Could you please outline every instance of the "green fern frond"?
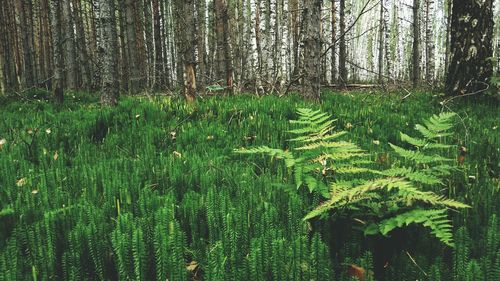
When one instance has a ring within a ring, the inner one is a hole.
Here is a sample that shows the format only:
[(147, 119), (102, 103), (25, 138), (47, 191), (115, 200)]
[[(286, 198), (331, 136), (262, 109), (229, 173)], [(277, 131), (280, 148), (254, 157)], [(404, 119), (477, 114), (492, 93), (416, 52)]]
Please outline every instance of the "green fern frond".
[(389, 144), (394, 151), (396, 153), (400, 156), (404, 158), (415, 162), (418, 164), (426, 164), (440, 162), (448, 161), (452, 161), (454, 160), (438, 155), (427, 155), (421, 152), (417, 151), (407, 150), (396, 145), (389, 143)]
[(446, 209), (430, 209), (432, 210), (415, 209), (385, 220), (379, 223), (380, 232), (384, 235), (386, 235), (394, 229), (403, 227), (414, 223), (422, 225), (431, 229), (431, 233), (443, 243), (449, 246), (453, 246), (452, 229), (451, 221), (447, 218)]

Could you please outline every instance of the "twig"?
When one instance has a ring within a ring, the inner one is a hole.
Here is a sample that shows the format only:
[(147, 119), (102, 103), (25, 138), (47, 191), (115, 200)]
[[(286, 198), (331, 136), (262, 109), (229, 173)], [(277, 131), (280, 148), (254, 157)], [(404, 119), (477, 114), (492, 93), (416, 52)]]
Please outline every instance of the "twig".
[(428, 276), (428, 274), (419, 266), (415, 260), (410, 254), (408, 251), (405, 251), (407, 255), (410, 259), (417, 267), (425, 276)]

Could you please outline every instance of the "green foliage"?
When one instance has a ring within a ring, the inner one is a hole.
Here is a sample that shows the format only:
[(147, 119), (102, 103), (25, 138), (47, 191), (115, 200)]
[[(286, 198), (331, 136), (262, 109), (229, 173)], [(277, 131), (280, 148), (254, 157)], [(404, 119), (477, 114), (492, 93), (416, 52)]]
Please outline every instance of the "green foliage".
[[(421, 185), (431, 185), (442, 184), (442, 178), (449, 175), (453, 167), (444, 163), (452, 161), (434, 151), (448, 149), (452, 146), (439, 143), (438, 139), (451, 135), (450, 130), (453, 126), (454, 114), (448, 113), (433, 116), (424, 122), (425, 125), (416, 125), (416, 129), (423, 135), (422, 139), (417, 138), (401, 133), (402, 141), (415, 146), (419, 151), (409, 150), (390, 144), (396, 154), (414, 163), (411, 167), (396, 167), (381, 172), (362, 166), (371, 162), (366, 160), (366, 153), (353, 143), (344, 141), (337, 141), (338, 137), (345, 135), (345, 132), (332, 133), (333, 123), (331, 116), (318, 110), (298, 109), (299, 119), (290, 121), (299, 127), (288, 132), (295, 135), (290, 141), (299, 145), (293, 149), (294, 155), (287, 150), (275, 149), (264, 146), (253, 148), (236, 150), (237, 153), (248, 154), (265, 154), (278, 159), (283, 159), (287, 168), (293, 168), (296, 184), (299, 188), (304, 182), (308, 187), (310, 192), (318, 191), (328, 199), (306, 216), (305, 221), (332, 211), (339, 213), (350, 212), (352, 217), (367, 217), (369, 221), (365, 230), (366, 235), (382, 234), (386, 235), (395, 228), (406, 226), (413, 223), (420, 224), (431, 229), (433, 235), (449, 246), (453, 246), (451, 221), (447, 218), (446, 209), (434, 210), (421, 209), (431, 207), (467, 208), (467, 205), (423, 189)], [(365, 174), (384, 175), (388, 177), (372, 179)], [(342, 179), (347, 173), (355, 179), (348, 181)], [(331, 186), (330, 191), (326, 189), (327, 184)], [(333, 175), (329, 175), (330, 170)]]
[(310, 192), (318, 192), (325, 197), (329, 197), (329, 192), (327, 184), (333, 176), (352, 175), (371, 172), (370, 169), (359, 167), (353, 167), (354, 164), (363, 164), (366, 160), (362, 159), (367, 155), (358, 146), (350, 142), (337, 140), (346, 134), (346, 131), (333, 132), (333, 125), (334, 121), (331, 116), (318, 110), (313, 110), (304, 108), (300, 108), (296, 110), (300, 118), (289, 122), (297, 127), (287, 132), (295, 136), (289, 140), (295, 146), (292, 151), (270, 148), (267, 146), (262, 146), (248, 149), (244, 148), (235, 150), (236, 153), (245, 154), (264, 154), (277, 159), (283, 159), (287, 168), (292, 168), (294, 176), (296, 187), (299, 188), (305, 184), (308, 188)]
[[(386, 160), (374, 157), (390, 149), (389, 142), (405, 149), (453, 159), (446, 149), (423, 150), (400, 140), (399, 131), (406, 132), (420, 120), (441, 109), (432, 95), (414, 95), (406, 102), (361, 93), (340, 95), (325, 94), (321, 112), (334, 112), (337, 119), (323, 136), (310, 137), (311, 132), (289, 135), (288, 131), (315, 126), (321, 133), (321, 126), (288, 122), (296, 117), (295, 108), (318, 106), (304, 102), (297, 96), (256, 98), (252, 96), (213, 97), (200, 100), (194, 108), (167, 97), (124, 97), (116, 108), (100, 109), (97, 95), (76, 93), (59, 107), (43, 100), (17, 102), (10, 98), (0, 101), (0, 139), (7, 141), (0, 148), (0, 280), (200, 280), (349, 280), (345, 274), (345, 263), (353, 263), (371, 270), (378, 255), (371, 256), (369, 243), (347, 215), (376, 213), (390, 214), (372, 220), (356, 215), (367, 223), (361, 230), (373, 224), (380, 233), (379, 224), (368, 223), (384, 221), (413, 210), (406, 207), (406, 200), (423, 209), (441, 210), (448, 206), (437, 190), (443, 190), (475, 207), (451, 213), (453, 217), (455, 248), (451, 259), (449, 251), (421, 232), (431, 228), (414, 228), (404, 239), (408, 250), (426, 273), (442, 280), (453, 280), (459, 263), (466, 279), (468, 265), (486, 281), (499, 280), (498, 217), (498, 174), (498, 115), (491, 104), (462, 104), (459, 113), (467, 112), (465, 126), (456, 126), (457, 134), (432, 141), (441, 144), (467, 135), (467, 159), (462, 167), (463, 174), (450, 170), (450, 176), (439, 177), (440, 183), (433, 181), (419, 182), (406, 175), (441, 165), (454, 166), (450, 160), (417, 165), (411, 160), (390, 153)], [(314, 183), (307, 174), (330, 193), (333, 182), (338, 193), (373, 183), (378, 179), (394, 179), (393, 188), (381, 187), (367, 192), (373, 199), (355, 201), (359, 210), (348, 208), (327, 212), (339, 217), (336, 221), (302, 220), (308, 211), (331, 198), (321, 196), (319, 186), (311, 194), (305, 187), (296, 191), (295, 169), (302, 164), (321, 168), (298, 173), (302, 188)], [(403, 251), (397, 251), (386, 270), (393, 272), (387, 280), (425, 280), (422, 272), (411, 262)], [(231, 147), (259, 147), (264, 145), (288, 151), (287, 155), (274, 154), (273, 158), (235, 155)], [(314, 159), (322, 151), (328, 151), (325, 177), (322, 162)], [(439, 196), (430, 198), (441, 207), (432, 208), (431, 203), (417, 199), (429, 196), (432, 191)], [(380, 174), (386, 168), (406, 170), (393, 175)], [(379, 205), (389, 195), (405, 200)], [(283, 162), (288, 155), (293, 155), (293, 161), (307, 155), (302, 162)], [(393, 213), (388, 213), (386, 208), (395, 204), (403, 207)], [(469, 242), (462, 242), (460, 229), (466, 230)], [(322, 143), (321, 139), (329, 135), (336, 136)], [(338, 150), (352, 150), (342, 155)], [(306, 136), (301, 140), (286, 140)]]

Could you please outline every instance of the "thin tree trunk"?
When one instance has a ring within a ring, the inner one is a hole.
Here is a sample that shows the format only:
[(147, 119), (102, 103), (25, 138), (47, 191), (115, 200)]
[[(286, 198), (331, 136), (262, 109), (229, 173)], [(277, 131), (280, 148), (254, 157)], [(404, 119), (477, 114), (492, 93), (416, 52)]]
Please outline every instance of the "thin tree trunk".
[(380, 7), (379, 28), (379, 37), (378, 58), (378, 82), (382, 85), (384, 84), (383, 75), (383, 62), (384, 42), (384, 1), (380, 0)]
[(337, 50), (336, 45), (336, 38), (337, 40), (336, 33), (337, 31), (336, 26), (337, 17), (336, 16), (336, 6), (335, 1), (332, 1), (331, 4), (331, 46), (332, 44), (331, 53), (331, 83), (334, 84), (337, 80), (337, 72), (336, 57), (337, 59), (336, 50)]
[(292, 38), (293, 64), (294, 68), (293, 72), (293, 76), (297, 76), (298, 74), (300, 61), (299, 63), (299, 51), (300, 53), (299, 40), (300, 31), (299, 28), (299, 1), (297, 0), (291, 0), (290, 2), (292, 18)]
[(35, 85), (34, 54), (33, 56), (34, 44), (32, 40), (33, 28), (34, 27), (30, 24), (31, 20), (30, 18), (32, 13), (32, 4), (31, 0), (16, 0), (19, 2), (17, 4), (20, 23), (20, 28), (22, 47), (24, 67), (23, 76), (23, 83), (25, 88), (30, 88)]
[(195, 66), (196, 62), (195, 51), (196, 42), (195, 21), (195, 13), (194, 0), (176, 0), (174, 3), (176, 12), (177, 20), (182, 19), (179, 23), (178, 27), (179, 51), (179, 65), (182, 65), (184, 69), (184, 93), (185, 97), (188, 102), (193, 102), (196, 97), (196, 85)]
[(206, 83), (205, 79), (206, 75), (206, 31), (206, 0), (197, 0), (196, 4), (197, 10), (197, 43), (198, 65), (198, 70), (197, 74), (198, 84), (198, 88), (201, 90), (205, 89)]
[(321, 57), (321, 40), (320, 35), (321, 23), (320, 25), (321, 17), (321, 0), (306, 0), (304, 3), (304, 14), (303, 18), (304, 24), (304, 51), (303, 74), (304, 72), (303, 89), (302, 93), (306, 98), (313, 99), (320, 99), (321, 65), (320, 61)]
[(435, 68), (434, 55), (434, 50), (433, 29), (432, 20), (433, 16), (433, 12), (432, 5), (435, 3), (431, 0), (426, 0), (426, 22), (425, 20), (426, 27), (426, 82), (433, 87), (434, 83), (434, 72)]
[(126, 13), (126, 5), (119, 5), (118, 9), (119, 25), (119, 31), (120, 65), (120, 83), (122, 91), (129, 92), (129, 69), (130, 55), (128, 45), (129, 47), (126, 28), (127, 30)]
[(130, 74), (129, 79), (130, 77), (129, 91), (132, 93), (136, 93), (142, 89), (143, 85), (142, 81), (144, 73), (141, 72), (140, 65), (139, 47), (138, 46), (136, 29), (135, 14), (135, 1), (131, 0), (125, 0), (126, 14), (125, 16), (126, 20), (127, 39), (128, 47), (128, 51), (130, 55), (129, 66)]
[(233, 85), (233, 73), (231, 53), (231, 49), (229, 37), (230, 37), (229, 32), (229, 21), (227, 0), (214, 0), (216, 17), (216, 26), (217, 46), (217, 50), (216, 54), (217, 58), (216, 75), (217, 79), (224, 80), (226, 81), (227, 90), (232, 91)]
[(10, 15), (13, 8), (11, 1), (7, 0), (0, 0), (0, 51), (3, 55), (2, 67), (3, 73), (3, 78), (4, 84), (3, 89), (5, 93), (16, 91), (19, 89), (19, 85), (17, 77), (17, 73), (15, 61), (15, 57), (13, 47), (14, 46), (13, 41), (14, 36), (13, 33), (15, 28), (14, 19)]
[(412, 83), (414, 88), (418, 87), (420, 80), (420, 62), (421, 58), (420, 51), (420, 18), (419, 14), (420, 8), (420, 0), (413, 0), (413, 36), (412, 59)]
[(99, 48), (99, 52), (102, 82), (101, 95), (101, 104), (108, 106), (112, 106), (117, 104), (117, 100), (119, 93), (119, 89), (118, 64), (117, 66), (118, 56), (116, 51), (118, 48), (115, 15), (115, 4), (114, 0), (98, 0), (98, 12), (97, 16), (99, 21), (99, 38), (98, 42)]
[(155, 72), (154, 62), (155, 58), (154, 42), (153, 35), (153, 24), (151, 2), (150, 0), (143, 0), (144, 22), (144, 31), (145, 36), (147, 60), (146, 63), (147, 84), (150, 89), (153, 85), (155, 80), (154, 76)]
[(54, 96), (57, 103), (63, 103), (64, 98), (63, 93), (63, 74), (62, 72), (64, 67), (63, 62), (63, 55), (61, 23), (61, 2), (58, 0), (51, 0), (50, 3), (52, 30), (53, 45), (54, 67), (54, 72), (53, 85)]
[(153, 0), (152, 4), (153, 6), (154, 35), (154, 81), (153, 88), (158, 91), (162, 86), (164, 80), (163, 59), (163, 48), (162, 43), (163, 39), (161, 31), (161, 23), (162, 25), (160, 14), (160, 6), (158, 0)]
[(446, 18), (446, 29), (445, 50), (445, 58), (444, 67), (445, 75), (448, 71), (450, 58), (451, 54), (450, 41), (451, 34), (451, 30), (452, 12), (453, 0), (445, 0), (446, 2), (447, 15)]
[(62, 0), (62, 15), (63, 20), (62, 24), (64, 36), (62, 41), (64, 49), (64, 58), (66, 69), (65, 68), (66, 78), (66, 85), (68, 89), (74, 90), (78, 88), (77, 85), (76, 56), (74, 31), (73, 14), (72, 15), (70, 0)]
[(90, 72), (89, 58), (87, 48), (87, 43), (84, 24), (83, 23), (83, 12), (80, 0), (73, 0), (73, 4), (75, 19), (75, 23), (77, 35), (76, 39), (78, 54), (78, 68), (81, 78), (81, 83), (80, 87), (84, 89), (89, 89), (91, 84), (90, 81), (91, 77)]
[(346, 45), (345, 34), (346, 30), (345, 17), (345, 0), (340, 0), (340, 7), (339, 30), (340, 34), (339, 47), (339, 83), (342, 87), (346, 87), (348, 77), (346, 65), (347, 54)]

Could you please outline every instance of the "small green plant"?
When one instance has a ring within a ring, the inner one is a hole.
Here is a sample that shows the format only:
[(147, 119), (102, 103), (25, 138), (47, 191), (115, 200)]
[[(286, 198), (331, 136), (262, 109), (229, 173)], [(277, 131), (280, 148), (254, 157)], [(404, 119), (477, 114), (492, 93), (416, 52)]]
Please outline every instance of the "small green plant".
[(334, 217), (345, 216), (355, 218), (363, 222), (365, 235), (388, 235), (393, 229), (413, 224), (420, 224), (431, 229), (433, 235), (447, 245), (453, 246), (451, 227), (451, 223), (447, 216), (447, 208), (467, 208), (467, 205), (435, 193), (427, 187), (442, 184), (443, 178), (450, 175), (453, 168), (450, 164), (451, 160), (443, 156), (443, 150), (450, 149), (450, 145), (441, 144), (439, 140), (450, 135), (454, 114), (448, 113), (433, 116), (422, 125), (417, 125), (416, 129), (422, 134), (422, 138), (413, 138), (401, 132), (401, 140), (417, 149), (411, 150), (390, 144), (395, 153), (412, 165), (401, 165), (382, 171), (374, 169), (375, 163), (368, 159), (369, 155), (352, 142), (337, 140), (347, 132), (333, 132), (333, 122), (331, 116), (318, 110), (298, 109), (299, 120), (290, 121), (299, 127), (289, 132), (296, 136), (289, 141), (300, 144), (290, 151), (270, 148), (266, 146), (248, 149), (237, 149), (236, 153), (251, 154), (264, 154), (284, 160), (287, 167), (293, 169), (297, 188), (305, 184), (311, 192), (320, 192), (327, 200), (308, 214), (304, 219), (308, 220), (320, 216), (330, 215)]

